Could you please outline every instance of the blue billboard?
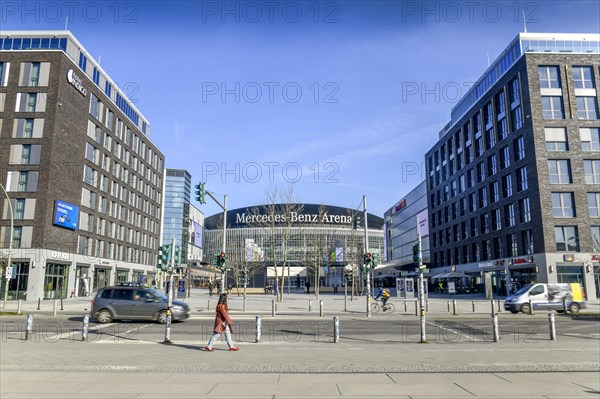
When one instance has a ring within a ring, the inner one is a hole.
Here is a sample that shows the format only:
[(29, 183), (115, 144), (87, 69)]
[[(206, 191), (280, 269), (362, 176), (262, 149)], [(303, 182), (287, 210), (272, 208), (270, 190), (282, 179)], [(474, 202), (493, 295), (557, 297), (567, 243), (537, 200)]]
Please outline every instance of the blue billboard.
[(74, 230), (76, 230), (78, 226), (79, 208), (76, 206), (65, 202), (60, 200), (55, 200), (55, 208), (53, 224), (59, 226)]

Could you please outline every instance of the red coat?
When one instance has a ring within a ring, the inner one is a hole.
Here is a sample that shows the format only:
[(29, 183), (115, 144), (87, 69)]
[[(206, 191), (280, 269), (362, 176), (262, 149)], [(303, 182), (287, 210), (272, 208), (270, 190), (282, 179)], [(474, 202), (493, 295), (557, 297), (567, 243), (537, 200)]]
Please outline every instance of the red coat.
[(219, 333), (221, 334), (225, 332), (225, 327), (222, 322), (225, 322), (229, 325), (233, 325), (233, 321), (231, 319), (228, 314), (228, 306), (225, 304), (218, 304), (216, 308), (216, 315), (214, 327), (214, 333)]

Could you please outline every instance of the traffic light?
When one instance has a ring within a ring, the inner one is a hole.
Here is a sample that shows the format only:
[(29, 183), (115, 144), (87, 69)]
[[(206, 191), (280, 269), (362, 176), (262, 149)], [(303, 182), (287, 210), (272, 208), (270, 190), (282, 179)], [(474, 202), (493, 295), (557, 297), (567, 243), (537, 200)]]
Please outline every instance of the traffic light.
[(419, 244), (417, 243), (412, 247), (413, 255), (413, 261), (415, 262), (419, 262), (420, 258), (420, 251)]
[(169, 252), (170, 246), (168, 245), (163, 245), (159, 247), (158, 262), (158, 266), (157, 264), (158, 269), (162, 270), (166, 270), (167, 265), (169, 260)]
[(218, 264), (220, 269), (224, 270), (225, 268), (225, 264), (226, 256), (224, 252), (221, 252), (218, 257)]
[(196, 195), (195, 199), (201, 204), (206, 204), (205, 197), (206, 190), (205, 189), (205, 183), (200, 183), (195, 186), (196, 190)]
[(353, 219), (353, 229), (356, 230), (357, 230), (361, 223), (361, 216), (355, 216)]
[(180, 248), (179, 246), (175, 246), (174, 252), (174, 256), (173, 263), (175, 264), (179, 264), (180, 260)]
[(367, 253), (365, 254), (364, 255), (364, 261), (363, 263), (364, 265), (367, 269), (371, 267), (372, 257), (371, 253)]
[(371, 270), (372, 269), (376, 268), (377, 265), (376, 260), (376, 256), (374, 253), (372, 256), (371, 266)]
[(353, 276), (352, 270), (344, 270), (344, 274), (345, 282), (348, 284), (346, 285), (352, 284)]

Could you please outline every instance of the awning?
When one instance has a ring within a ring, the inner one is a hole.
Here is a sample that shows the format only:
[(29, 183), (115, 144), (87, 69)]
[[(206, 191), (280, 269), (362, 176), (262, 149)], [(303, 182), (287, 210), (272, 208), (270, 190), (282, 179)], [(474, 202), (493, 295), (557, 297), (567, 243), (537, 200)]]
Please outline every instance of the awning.
[(454, 271), (452, 272), (442, 273), (435, 275), (430, 278), (434, 279), (440, 279), (459, 278), (466, 278), (471, 277), (459, 271)]

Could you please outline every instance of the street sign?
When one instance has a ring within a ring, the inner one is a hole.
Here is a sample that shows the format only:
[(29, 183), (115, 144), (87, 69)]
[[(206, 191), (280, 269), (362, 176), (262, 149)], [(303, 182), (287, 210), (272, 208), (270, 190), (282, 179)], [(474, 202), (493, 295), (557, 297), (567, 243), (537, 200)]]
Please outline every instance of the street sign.
[(5, 275), (6, 279), (11, 279), (13, 276), (13, 267), (8, 265), (5, 271)]

